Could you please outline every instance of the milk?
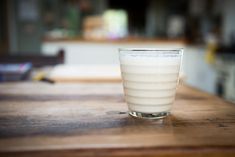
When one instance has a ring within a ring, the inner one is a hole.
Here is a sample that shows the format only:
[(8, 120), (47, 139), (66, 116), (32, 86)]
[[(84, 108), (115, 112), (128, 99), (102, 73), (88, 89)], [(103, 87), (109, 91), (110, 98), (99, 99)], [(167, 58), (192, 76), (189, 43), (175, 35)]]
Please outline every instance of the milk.
[(140, 55), (133, 54), (128, 54), (120, 56), (121, 68), (124, 90), (125, 95), (125, 99), (128, 105), (130, 111), (138, 112), (143, 113), (152, 113), (169, 112), (174, 101), (175, 97), (176, 86), (178, 82), (178, 78), (180, 67), (181, 62), (181, 58), (179, 55), (171, 54), (167, 55), (163, 54), (156, 54), (152, 53), (144, 53)]

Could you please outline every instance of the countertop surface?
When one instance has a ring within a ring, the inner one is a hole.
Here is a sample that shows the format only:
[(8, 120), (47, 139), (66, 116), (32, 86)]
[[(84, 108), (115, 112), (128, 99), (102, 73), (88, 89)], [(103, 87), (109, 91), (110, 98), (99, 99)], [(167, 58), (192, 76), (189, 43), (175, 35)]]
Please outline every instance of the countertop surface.
[(49, 42), (69, 42), (74, 43), (72, 42), (79, 43), (105, 43), (109, 44), (112, 43), (116, 44), (115, 43), (119, 44), (119, 43), (123, 44), (128, 43), (155, 43), (172, 44), (186, 44), (187, 42), (187, 40), (183, 39), (175, 39), (159, 38), (153, 39), (155, 38), (132, 38), (114, 39), (87, 39), (76, 37), (74, 38), (44, 38), (43, 41), (44, 43)]
[(0, 156), (41, 156), (55, 156), (59, 157), (72, 156), (159, 156), (164, 157), (172, 156), (185, 157), (191, 156), (196, 157), (207, 156), (225, 156), (229, 157), (235, 156), (235, 104), (231, 104), (226, 102), (221, 99), (194, 89), (188, 86), (180, 85), (177, 91), (176, 100), (172, 109), (171, 115), (164, 119), (147, 121), (130, 117), (127, 112), (128, 110), (124, 100), (122, 86), (120, 83), (84, 83), (52, 84), (33, 82), (26, 82), (22, 83), (4, 83), (0, 84)]

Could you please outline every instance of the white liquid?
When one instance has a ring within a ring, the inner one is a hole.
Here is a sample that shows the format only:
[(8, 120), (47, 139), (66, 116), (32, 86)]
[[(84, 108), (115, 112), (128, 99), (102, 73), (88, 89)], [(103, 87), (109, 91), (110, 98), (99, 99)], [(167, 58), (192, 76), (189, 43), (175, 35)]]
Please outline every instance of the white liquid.
[(130, 110), (143, 113), (152, 113), (165, 112), (169, 112), (174, 101), (175, 97), (176, 86), (178, 81), (179, 70), (181, 61), (180, 62), (180, 57), (142, 57), (125, 56), (120, 59), (121, 63), (121, 67), (124, 89), (125, 95), (125, 99), (127, 103)]

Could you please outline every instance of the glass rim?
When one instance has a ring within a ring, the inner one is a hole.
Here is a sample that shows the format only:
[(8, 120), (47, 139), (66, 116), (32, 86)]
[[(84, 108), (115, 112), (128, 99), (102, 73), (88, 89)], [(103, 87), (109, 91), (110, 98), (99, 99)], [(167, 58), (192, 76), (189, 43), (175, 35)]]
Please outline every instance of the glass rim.
[(183, 48), (169, 48), (171, 49), (165, 48), (119, 48), (118, 50), (120, 51), (118, 52), (123, 51), (138, 51), (136, 52), (141, 51), (182, 51), (185, 49)]

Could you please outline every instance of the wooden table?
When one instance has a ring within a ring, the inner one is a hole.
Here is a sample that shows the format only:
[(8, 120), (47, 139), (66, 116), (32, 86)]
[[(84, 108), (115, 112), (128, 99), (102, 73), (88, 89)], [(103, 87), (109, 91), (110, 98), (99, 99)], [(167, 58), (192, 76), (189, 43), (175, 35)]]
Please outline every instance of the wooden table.
[(8, 83), (0, 84), (0, 156), (30, 156), (46, 157), (53, 156), (59, 157), (76, 156), (141, 156), (148, 157), (156, 156), (165, 157), (171, 156), (184, 157), (189, 156), (198, 157), (205, 156), (209, 157), (213, 156), (217, 157), (222, 156), (231, 157), (235, 157), (235, 105), (226, 102), (218, 98), (186, 86), (180, 86), (177, 91), (176, 101), (173, 106), (172, 113), (167, 119), (150, 121), (131, 118), (127, 113), (127, 107), (124, 101), (122, 87), (120, 83), (107, 84), (103, 83), (97, 84), (93, 83), (85, 84), (61, 84), (29, 83)]

